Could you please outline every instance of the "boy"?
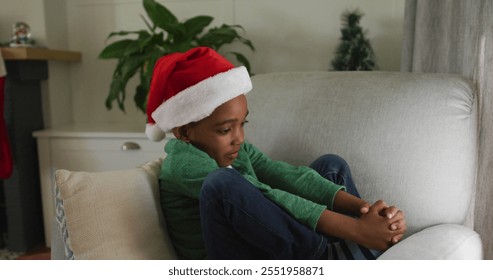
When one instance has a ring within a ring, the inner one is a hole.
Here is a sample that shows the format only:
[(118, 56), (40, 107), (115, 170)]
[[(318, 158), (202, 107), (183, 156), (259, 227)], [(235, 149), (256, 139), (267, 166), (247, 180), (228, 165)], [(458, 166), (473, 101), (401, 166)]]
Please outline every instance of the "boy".
[(196, 48), (184, 53), (176, 53), (161, 58), (156, 64), (151, 85), (147, 109), (149, 123), (145, 131), (151, 139), (157, 141), (164, 138), (164, 131), (172, 130), (176, 138), (169, 141), (165, 148), (167, 155), (161, 168), (161, 201), (170, 235), (180, 258), (199, 259), (299, 259), (343, 258), (374, 259), (376, 254), (365, 247), (382, 251), (399, 241), (407, 228), (403, 213), (395, 207), (388, 207), (382, 200), (370, 205), (359, 197), (347, 165), (340, 157), (330, 155), (319, 158), (311, 167), (297, 167), (270, 159), (244, 140), (243, 126), (247, 123), (248, 108), (245, 96), (252, 88), (249, 76), (244, 67), (235, 68), (231, 63), (209, 48)]

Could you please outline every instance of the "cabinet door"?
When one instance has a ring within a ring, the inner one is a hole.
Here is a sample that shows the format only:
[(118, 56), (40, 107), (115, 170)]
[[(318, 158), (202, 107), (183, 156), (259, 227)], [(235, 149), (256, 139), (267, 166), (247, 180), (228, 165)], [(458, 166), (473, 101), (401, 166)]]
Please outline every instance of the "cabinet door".
[(105, 171), (127, 169), (136, 167), (150, 160), (165, 156), (164, 149), (164, 142), (155, 143), (145, 139), (110, 139), (78, 138), (76, 139), (52, 139), (51, 144), (52, 172), (58, 169), (67, 169), (73, 171), (81, 171), (98, 172)]

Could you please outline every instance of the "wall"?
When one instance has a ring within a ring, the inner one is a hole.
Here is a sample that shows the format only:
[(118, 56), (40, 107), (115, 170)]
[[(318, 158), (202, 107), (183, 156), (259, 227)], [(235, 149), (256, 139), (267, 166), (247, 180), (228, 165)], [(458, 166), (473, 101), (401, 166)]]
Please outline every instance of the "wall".
[[(0, 42), (5, 43), (9, 41), (12, 35), (12, 25), (18, 21), (24, 21), (30, 25), (32, 34), (37, 46), (66, 50), (68, 46), (66, 26), (66, 6), (64, 0), (0, 0)], [(73, 122), (70, 81), (70, 64), (62, 62), (50, 61), (48, 66), (50, 78), (42, 84), (43, 116), (45, 127), (50, 127), (62, 125)]]
[[(242, 46), (235, 46), (250, 58), (254, 74), (278, 71), (298, 71), (327, 70), (340, 36), (340, 14), (348, 8), (359, 7), (365, 14), (362, 20), (363, 27), (369, 30), (368, 36), (376, 53), (379, 70), (399, 70), (404, 6), (404, 0), (219, 0), (159, 0), (181, 19), (203, 14), (210, 15), (216, 18), (210, 26), (215, 26), (225, 23), (242, 25), (246, 31), (245, 36), (252, 40), (257, 50), (252, 52)], [(127, 90), (126, 114), (116, 109), (107, 112), (104, 103), (108, 90), (115, 61), (97, 59), (98, 54), (105, 46), (107, 34), (114, 31), (146, 29), (145, 25), (139, 15), (145, 15), (141, 0), (44, 0), (45, 16), (37, 16), (30, 4), (42, 2), (38, 0), (0, 0), (2, 4), (6, 2), (7, 9), (15, 10), (9, 18), (4, 18), (4, 6), (0, 13), (1, 23), (16, 21), (24, 12), (11, 6), (27, 8), (26, 19), (33, 27), (33, 33), (45, 38), (51, 44), (82, 52), (82, 62), (70, 65), (70, 72), (58, 71), (57, 75), (62, 74), (70, 79), (70, 84), (58, 83), (46, 98), (49, 110), (49, 125), (55, 126), (72, 120), (77, 123), (105, 122), (138, 125), (145, 123), (145, 116), (136, 110), (132, 99), (136, 81), (132, 81)], [(0, 33), (1, 38), (11, 31), (1, 28)], [(35, 28), (31, 21), (41, 26)], [(66, 91), (72, 93), (66, 96)]]

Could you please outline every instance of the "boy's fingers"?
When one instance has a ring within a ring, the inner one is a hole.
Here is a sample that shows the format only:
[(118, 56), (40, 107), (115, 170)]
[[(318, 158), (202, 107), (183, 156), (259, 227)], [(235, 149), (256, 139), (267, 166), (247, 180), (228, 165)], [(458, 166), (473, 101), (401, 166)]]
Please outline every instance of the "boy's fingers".
[(365, 214), (369, 212), (370, 206), (368, 203), (366, 203), (362, 205), (360, 209), (360, 213), (363, 214)]
[(391, 239), (391, 243), (394, 244), (395, 244), (402, 240), (403, 235), (401, 234), (395, 236)]
[(406, 224), (404, 220), (400, 220), (396, 222), (391, 224), (390, 227), (390, 229), (394, 231), (397, 230), (406, 230)]
[(388, 219), (392, 219), (397, 214), (399, 210), (395, 206), (391, 206), (386, 209), (385, 210), (385, 215)]
[(379, 200), (376, 202), (371, 206), (370, 205), (370, 209), (374, 209), (375, 210), (379, 213), (380, 213), (389, 207), (388, 206), (383, 200)]
[[(390, 219), (389, 218), (390, 223), (396, 223), (400, 222), (400, 223), (405, 225), (405, 217), (404, 213), (400, 210), (398, 210), (396, 214)], [(387, 217), (388, 219), (388, 216)]]

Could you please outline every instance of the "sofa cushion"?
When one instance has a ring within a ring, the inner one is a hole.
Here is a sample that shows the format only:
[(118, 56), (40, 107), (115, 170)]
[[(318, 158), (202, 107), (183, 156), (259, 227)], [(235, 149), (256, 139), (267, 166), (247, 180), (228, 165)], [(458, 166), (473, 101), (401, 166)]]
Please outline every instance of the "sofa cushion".
[(154, 160), (138, 168), (127, 170), (91, 173), (87, 172), (73, 172), (66, 170), (58, 170), (55, 175), (56, 179), (56, 205), (57, 217), (66, 248), (66, 258), (71, 259), (171, 259), (176, 258), (174, 251), (166, 231), (164, 220), (159, 204), (158, 175), (162, 160)]

